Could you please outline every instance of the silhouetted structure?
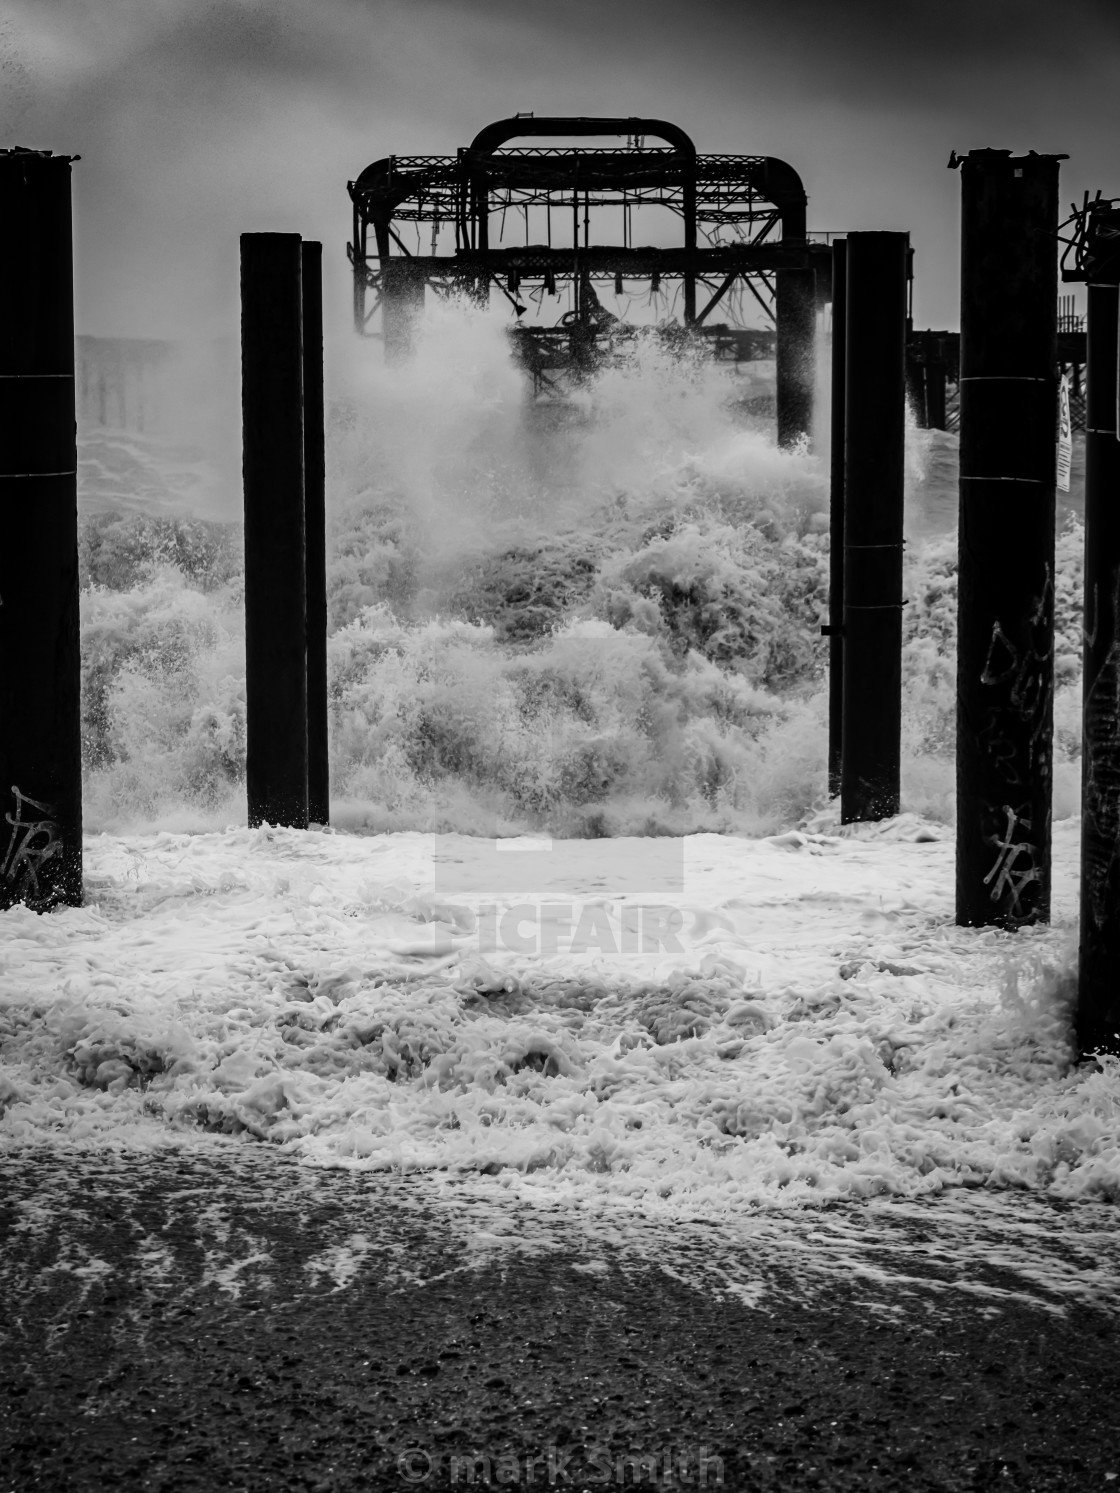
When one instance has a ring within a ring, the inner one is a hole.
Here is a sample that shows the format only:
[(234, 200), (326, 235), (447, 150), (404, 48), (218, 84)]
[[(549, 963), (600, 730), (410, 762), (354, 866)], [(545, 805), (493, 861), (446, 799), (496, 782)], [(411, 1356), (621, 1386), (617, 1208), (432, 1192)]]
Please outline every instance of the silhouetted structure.
[[(959, 428), (959, 385), (960, 333), (942, 330), (916, 330), (908, 336), (907, 367), (908, 395), (918, 427), (954, 431)], [(1066, 309), (1058, 320), (1057, 354), (1061, 370), (1069, 374), (1072, 429), (1085, 429), (1085, 406), (1083, 379), (1086, 362), (1086, 336), (1083, 318), (1071, 311), (1072, 297), (1064, 298)]]
[[(387, 357), (399, 357), (408, 347), (409, 325), (428, 287), (486, 298), (495, 285), (521, 316), (529, 293), (554, 296), (565, 289), (570, 305), (554, 326), (518, 326), (521, 357), (542, 391), (566, 375), (578, 376), (621, 331), (617, 318), (604, 311), (594, 286), (610, 283), (619, 293), (652, 294), (665, 285), (679, 286), (680, 325), (724, 356), (774, 355), (774, 342), (760, 339), (757, 331), (710, 320), (734, 289), (746, 289), (776, 325), (778, 429), (784, 445), (806, 437), (811, 427), (813, 346), (817, 300), (814, 274), (829, 277), (831, 250), (806, 239), (806, 196), (799, 176), (787, 163), (769, 156), (699, 155), (685, 131), (665, 121), (636, 118), (516, 118), (490, 124), (454, 156), (393, 156), (373, 162), (348, 186), (353, 204), (354, 315), (358, 331), (368, 333), (371, 317), (379, 307)], [(679, 247), (636, 244), (633, 219), (650, 208), (679, 222)], [(612, 137), (627, 141), (612, 149), (535, 145), (511, 149), (511, 139)], [(603, 242), (605, 211), (615, 214), (618, 243)], [(509, 243), (517, 224), (523, 243)], [(415, 249), (405, 242), (415, 232)]]
[(0, 486), (6, 518), (0, 552), (0, 801), (4, 806), (0, 860), (0, 908), (22, 902), (39, 911), (61, 902), (79, 906), (82, 899), (82, 840), (79, 628), (71, 190), (71, 157), (18, 149), (0, 152), (0, 283), (4, 302), (0, 321)]
[(909, 241), (903, 233), (862, 232), (848, 234), (845, 260), (846, 300), (843, 508), (843, 587), (841, 813), (843, 822), (886, 818), (898, 812), (901, 714), (901, 633), (905, 410), (905, 368)]
[(815, 371), (815, 336), (817, 305), (817, 276), (813, 268), (781, 270), (776, 277), (776, 305), (777, 345), (776, 349), (777, 433), (779, 446), (789, 448), (810, 437), (813, 427)]
[(846, 319), (847, 300), (846, 239), (840, 238), (833, 241), (831, 335), (830, 527), (829, 622), (825, 632), (829, 639), (829, 735), (828, 780), (830, 797), (840, 794), (843, 732), (843, 658), (845, 401), (847, 342)]
[(1057, 368), (1057, 194), (1060, 157), (980, 149), (957, 161), (962, 173), (961, 408), (957, 717), (957, 848), (956, 917), (959, 924), (1015, 926), (1048, 919), (1050, 906)]
[(907, 381), (909, 398), (919, 427), (944, 430), (948, 429), (948, 385), (957, 385), (959, 377), (959, 336), (953, 333), (925, 330), (910, 333), (907, 346)]
[[(325, 630), (325, 584), (312, 583), (312, 612), (308, 606), (308, 563), (321, 565), (322, 547), (317, 534), (308, 546), (305, 468), (310, 467), (312, 522), (321, 527), (322, 446), (321, 309), (316, 303), (316, 259), (296, 234), (257, 233), (241, 236), (242, 346), (248, 818), (251, 825), (266, 823), (307, 829), (309, 819), (309, 739), (319, 746), (322, 722), (309, 727), (309, 652), (315, 653), (316, 709), (325, 710), (325, 691), (321, 686), (318, 636), (309, 641), (309, 627)], [(309, 442), (318, 448), (305, 460), (305, 395), (310, 392)], [(312, 323), (309, 351), (304, 348), (304, 316)], [(305, 261), (310, 271), (306, 299), (302, 280)]]
[(1103, 199), (1099, 196), (1076, 215), (1074, 266), (1064, 277), (1088, 284), (1082, 784), (1081, 907), (1077, 1035), (1082, 1052), (1102, 1049), (1120, 1054), (1120, 693), (1120, 417), (1117, 370), (1120, 303), (1120, 199)]
[(302, 307), (305, 573), (307, 629), (308, 813), (310, 822), (325, 825), (329, 820), (328, 709), (326, 553), (325, 526), (325, 432), (322, 307), (322, 245), (316, 241), (302, 243)]

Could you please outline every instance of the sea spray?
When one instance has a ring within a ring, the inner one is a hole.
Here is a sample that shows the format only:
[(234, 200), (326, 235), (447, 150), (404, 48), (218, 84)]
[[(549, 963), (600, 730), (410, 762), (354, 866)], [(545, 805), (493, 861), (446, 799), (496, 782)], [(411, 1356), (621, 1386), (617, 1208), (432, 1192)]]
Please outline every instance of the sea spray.
[[(329, 348), (333, 399), (328, 437), (332, 784), (336, 824), (373, 829), (434, 829), (505, 835), (538, 828), (560, 836), (775, 830), (796, 822), (823, 802), (825, 709), (820, 629), (827, 603), (827, 480), (813, 455), (778, 451), (768, 430), (743, 412), (766, 369), (742, 373), (677, 349), (653, 328), (620, 340), (606, 366), (563, 401), (536, 401), (512, 358), (502, 316), (438, 302), (426, 311), (411, 363), (386, 369), (377, 346), (351, 337)], [(180, 516), (134, 517), (100, 503), (84, 513), (84, 703), (88, 827), (214, 827), (243, 820), (244, 674), (236, 529)], [(952, 815), (951, 723), (955, 604), (955, 545), (945, 530), (909, 548), (905, 651), (904, 806), (944, 819)], [(947, 436), (910, 431), (908, 529), (922, 530), (923, 478), (943, 481)], [(1079, 542), (1073, 533), (1061, 545), (1059, 615), (1067, 690), (1076, 687), (1072, 615)], [(1071, 812), (1076, 732), (1058, 738), (1059, 811)]]

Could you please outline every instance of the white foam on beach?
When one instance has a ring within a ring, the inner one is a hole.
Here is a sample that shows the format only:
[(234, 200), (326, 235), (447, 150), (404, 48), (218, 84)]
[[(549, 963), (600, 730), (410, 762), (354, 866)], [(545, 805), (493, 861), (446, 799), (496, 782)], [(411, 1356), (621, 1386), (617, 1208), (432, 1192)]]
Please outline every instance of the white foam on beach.
[(89, 841), (87, 906), (39, 916), (18, 908), (4, 916), (0, 949), (0, 1028), (4, 1141), (160, 1145), (217, 1131), (262, 1140), (324, 1166), (511, 1176), (554, 1199), (623, 1198), (657, 1215), (719, 1218), (757, 1209), (888, 1195), (918, 1197), (958, 1185), (1107, 1199), (1120, 1196), (1120, 1073), (1072, 1068), (1066, 1006), (1075, 842), (1071, 826), (1058, 825), (1056, 924), (1011, 934), (952, 923), (952, 842), (907, 816), (868, 838), (796, 832), (758, 841), (704, 834), (669, 843), (681, 854), (679, 890), (643, 889), (643, 868), (654, 840), (568, 841), (511, 861), (532, 861), (531, 891), (506, 878), (495, 892), (493, 841), (413, 834), (366, 837), (269, 829)]

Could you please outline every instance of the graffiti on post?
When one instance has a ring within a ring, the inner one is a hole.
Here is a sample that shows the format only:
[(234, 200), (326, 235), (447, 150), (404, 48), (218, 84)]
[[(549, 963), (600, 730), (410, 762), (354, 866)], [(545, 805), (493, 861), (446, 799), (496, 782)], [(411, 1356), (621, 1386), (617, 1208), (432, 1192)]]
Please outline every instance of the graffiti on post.
[[(1053, 578), (1048, 565), (1042, 593), (1035, 599), (1028, 623), (1034, 638), (1028, 646), (1020, 647), (1005, 632), (998, 617), (994, 623), (980, 682), (991, 687), (1006, 686), (1005, 710), (1019, 719), (1033, 723), (1028, 742), (1027, 776), (1048, 767), (1050, 706), (1053, 692), (1052, 671), (1053, 641), (1051, 619), (1053, 608)], [(1011, 781), (1020, 781), (1018, 774)]]
[[(11, 791), (15, 801), (15, 814), (6, 813), (5, 820), (12, 830), (3, 860), (0, 864), (0, 881), (3, 885), (4, 901), (9, 903), (21, 901), (32, 907), (40, 906), (51, 900), (50, 889), (44, 890), (39, 879), (44, 866), (62, 851), (62, 846), (55, 817), (55, 806), (34, 799), (22, 793), (18, 786), (12, 784)], [(32, 815), (25, 818), (25, 808), (32, 811)]]
[(979, 737), (986, 759), (987, 795), (982, 814), (988, 826), (1001, 825), (982, 837), (996, 854), (983, 881), (1002, 918), (1012, 925), (1031, 920), (1047, 900), (1050, 786), (1052, 761), (1053, 643), (1052, 627), (1053, 583), (1049, 565), (1044, 584), (1030, 611), (1026, 639), (1010, 637), (997, 617), (994, 622), (980, 681), (993, 690)]
[[(1006, 817), (1003, 832), (984, 837), (997, 850), (996, 858), (983, 883), (991, 886), (991, 898), (994, 903), (1002, 903), (1007, 899), (1006, 912), (1011, 919), (1023, 919), (1030, 914), (1023, 908), (1021, 899), (1026, 888), (1041, 879), (1041, 871), (1035, 863), (1035, 846), (1030, 834), (1032, 823), (1028, 806), (1021, 806), (1017, 809), (1004, 805), (1002, 811)], [(1015, 838), (1022, 832), (1026, 832), (1026, 839)]]
[(1022, 718), (1029, 718), (1035, 710), (1044, 687), (1042, 671), (1038, 666), (1046, 663), (1049, 654), (1032, 648), (1019, 649), (1005, 633), (998, 619), (994, 623), (989, 649), (981, 679), (984, 684), (990, 686), (1009, 685), (1008, 702), (1012, 710)]

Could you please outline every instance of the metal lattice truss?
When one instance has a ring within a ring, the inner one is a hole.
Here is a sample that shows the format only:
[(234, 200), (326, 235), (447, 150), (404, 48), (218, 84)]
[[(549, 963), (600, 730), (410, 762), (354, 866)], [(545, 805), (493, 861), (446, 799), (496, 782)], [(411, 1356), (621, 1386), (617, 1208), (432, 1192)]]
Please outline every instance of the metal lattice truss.
[[(814, 267), (827, 274), (829, 248), (806, 241), (804, 189), (796, 172), (783, 161), (763, 156), (699, 155), (685, 132), (661, 120), (534, 118), (521, 116), (492, 124), (454, 156), (397, 156), (376, 161), (348, 186), (353, 205), (353, 238), (347, 249), (354, 271), (355, 325), (368, 335), (374, 313), (381, 308), (387, 347), (398, 315), (423, 298), (424, 287), (486, 299), (495, 284), (521, 316), (526, 298), (556, 297), (557, 325), (519, 328), (536, 346), (543, 369), (549, 344), (593, 339), (618, 318), (605, 311), (593, 286), (612, 283), (616, 294), (655, 293), (668, 281), (681, 326), (704, 332), (723, 356), (748, 357), (773, 351), (773, 334), (736, 325), (733, 290), (774, 324), (775, 274)], [(625, 147), (508, 146), (518, 137), (613, 137), (626, 140)], [(655, 208), (656, 236), (676, 243), (637, 241)], [(709, 323), (711, 314), (721, 303), (731, 322)], [(647, 148), (648, 137), (665, 143)]]

